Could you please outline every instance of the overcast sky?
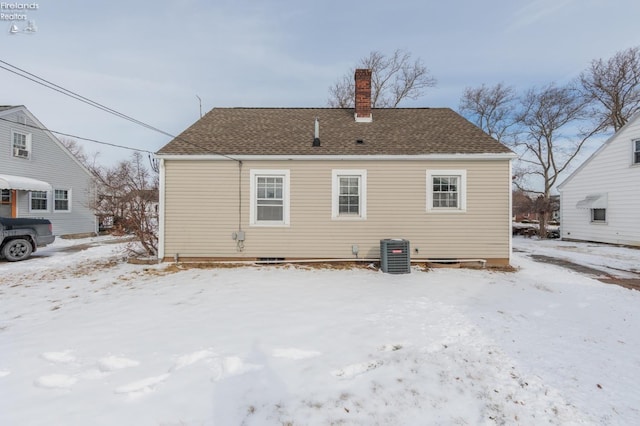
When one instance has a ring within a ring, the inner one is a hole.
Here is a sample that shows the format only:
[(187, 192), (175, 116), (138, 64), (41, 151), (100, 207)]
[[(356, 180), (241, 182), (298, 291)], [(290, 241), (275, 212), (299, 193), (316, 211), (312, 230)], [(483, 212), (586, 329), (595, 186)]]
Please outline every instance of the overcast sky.
[[(422, 60), (439, 83), (418, 101), (405, 102), (402, 106), (457, 108), (464, 88), (504, 82), (521, 90), (553, 82), (564, 83), (577, 76), (595, 58), (608, 58), (618, 51), (640, 44), (640, 1), (634, 0), (380, 0), (358, 1), (332, 0), (182, 0), (128, 1), (44, 0), (36, 2), (37, 10), (17, 11), (6, 7), (0, 13), (26, 15), (27, 19), (12, 22), (21, 30), (34, 20), (37, 32), (9, 34), (11, 20), (0, 20), (1, 59), (100, 103), (176, 135), (199, 118), (199, 95), (204, 113), (214, 107), (256, 106), (293, 107), (327, 107), (328, 87), (372, 50), (390, 53), (401, 47)], [(118, 144), (155, 151), (170, 139), (64, 96), (0, 69), (1, 93), (0, 104), (25, 105), (50, 129)], [(83, 142), (88, 152), (100, 152), (102, 161), (108, 164), (128, 157), (131, 152)]]

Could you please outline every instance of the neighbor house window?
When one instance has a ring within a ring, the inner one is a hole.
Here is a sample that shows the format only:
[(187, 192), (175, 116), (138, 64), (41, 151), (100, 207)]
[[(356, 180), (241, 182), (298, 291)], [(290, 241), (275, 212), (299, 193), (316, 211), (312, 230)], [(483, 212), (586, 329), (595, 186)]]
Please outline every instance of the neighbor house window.
[(289, 170), (250, 170), (250, 177), (251, 181), (250, 190), (250, 223), (253, 225), (276, 226), (285, 226), (289, 225), (289, 185), (290, 177)]
[(595, 209), (591, 209), (591, 221), (594, 222), (606, 222), (606, 209), (602, 208), (593, 208)]
[(15, 131), (12, 131), (12, 153), (13, 157), (26, 159), (30, 159), (31, 141), (31, 136), (32, 135)]
[(55, 189), (54, 192), (54, 211), (70, 211), (70, 190)]
[(11, 190), (9, 189), (3, 189), (0, 191), (1, 193), (0, 204), (11, 204)]
[(461, 212), (466, 211), (466, 170), (429, 170), (427, 173), (427, 211), (434, 212)]
[(48, 211), (48, 195), (46, 191), (30, 191), (30, 211)]
[(634, 164), (640, 164), (640, 140), (637, 140), (633, 141), (633, 149), (634, 147), (633, 160)]
[(367, 170), (337, 170), (332, 170), (332, 219), (366, 219), (366, 184)]

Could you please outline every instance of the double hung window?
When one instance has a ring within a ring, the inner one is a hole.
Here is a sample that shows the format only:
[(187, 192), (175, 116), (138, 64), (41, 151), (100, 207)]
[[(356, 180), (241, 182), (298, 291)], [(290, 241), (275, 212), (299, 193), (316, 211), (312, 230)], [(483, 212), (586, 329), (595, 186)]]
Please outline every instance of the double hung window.
[(250, 170), (251, 185), (250, 204), (251, 204), (250, 221), (252, 225), (277, 226), (289, 226), (289, 170)]
[(427, 204), (426, 209), (430, 212), (462, 212), (466, 211), (466, 170), (427, 170)]
[(460, 202), (460, 176), (434, 176), (432, 184), (433, 204), (433, 208), (449, 208), (458, 209)]
[(30, 211), (49, 211), (48, 204), (48, 193), (45, 191), (32, 191), (28, 194), (30, 194)]
[(366, 170), (332, 170), (332, 219), (366, 219)]
[(54, 211), (58, 212), (71, 211), (70, 204), (70, 191), (62, 189), (54, 189)]
[(31, 143), (31, 135), (22, 132), (12, 131), (12, 154), (14, 158), (30, 159)]

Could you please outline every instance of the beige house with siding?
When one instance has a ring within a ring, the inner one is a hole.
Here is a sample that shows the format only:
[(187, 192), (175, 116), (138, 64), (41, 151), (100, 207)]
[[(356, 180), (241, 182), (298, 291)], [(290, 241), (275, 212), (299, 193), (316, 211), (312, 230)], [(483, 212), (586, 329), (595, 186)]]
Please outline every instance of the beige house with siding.
[(515, 154), (449, 108), (371, 109), (370, 104), (370, 71), (356, 70), (356, 109), (322, 108), (215, 108), (160, 150), (160, 214), (159, 257), (165, 261), (257, 260), (362, 259), (379, 259), (381, 239), (398, 238), (410, 241), (411, 261), (484, 259), (490, 265), (509, 264), (511, 249), (511, 161)]

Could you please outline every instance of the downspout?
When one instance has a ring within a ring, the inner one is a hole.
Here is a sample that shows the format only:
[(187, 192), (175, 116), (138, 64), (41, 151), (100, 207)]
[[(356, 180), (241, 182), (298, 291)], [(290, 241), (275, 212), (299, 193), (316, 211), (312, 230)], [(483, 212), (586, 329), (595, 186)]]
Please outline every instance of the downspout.
[(237, 247), (237, 251), (242, 252), (244, 249), (244, 233), (242, 230), (242, 170), (243, 162), (240, 160), (238, 160), (238, 236), (236, 240)]
[(513, 160), (509, 160), (509, 172), (508, 177), (509, 181), (508, 185), (509, 193), (509, 197), (508, 228), (507, 227), (508, 232), (509, 245), (508, 252), (508, 262), (511, 266), (513, 247), (513, 234), (512, 230), (513, 224), (512, 225), (513, 203), (513, 183), (512, 164)]
[(158, 259), (160, 262), (164, 259), (165, 253), (165, 183), (165, 166), (164, 159), (160, 158), (159, 167), (159, 203), (158, 238)]

